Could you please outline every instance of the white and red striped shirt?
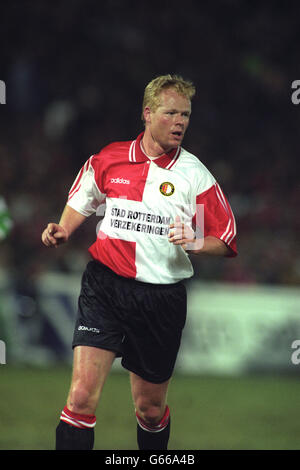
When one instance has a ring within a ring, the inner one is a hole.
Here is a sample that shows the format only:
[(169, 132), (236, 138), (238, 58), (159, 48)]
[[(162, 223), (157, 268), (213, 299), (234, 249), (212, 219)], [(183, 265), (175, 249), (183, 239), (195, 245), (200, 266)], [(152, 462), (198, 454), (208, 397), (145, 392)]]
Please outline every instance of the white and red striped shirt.
[(191, 226), (195, 226), (201, 218), (197, 216), (204, 208), (204, 226), (200, 224), (204, 236), (214, 236), (223, 241), (230, 249), (230, 256), (236, 256), (236, 226), (234, 216), (227, 200), (216, 180), (198, 158), (180, 147), (154, 160), (150, 160), (143, 151), (141, 145), (142, 133), (133, 141), (112, 143), (86, 161), (70, 190), (67, 204), (84, 216), (88, 216), (96, 212), (99, 216), (105, 214), (101, 224), (98, 224), (96, 241), (89, 249), (91, 256), (122, 276), (152, 283), (169, 284), (192, 276), (194, 272), (188, 254), (179, 246), (174, 245), (168, 241), (169, 225), (174, 222), (175, 216), (179, 215), (181, 220)]

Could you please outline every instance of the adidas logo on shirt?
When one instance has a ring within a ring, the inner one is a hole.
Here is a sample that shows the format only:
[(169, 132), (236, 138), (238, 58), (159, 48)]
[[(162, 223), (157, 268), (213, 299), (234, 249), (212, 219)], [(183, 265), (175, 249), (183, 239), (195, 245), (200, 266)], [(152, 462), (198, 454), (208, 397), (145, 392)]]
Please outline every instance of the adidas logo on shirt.
[(111, 183), (126, 184), (130, 184), (130, 180), (128, 180), (121, 178), (117, 177), (119, 178), (111, 178)]

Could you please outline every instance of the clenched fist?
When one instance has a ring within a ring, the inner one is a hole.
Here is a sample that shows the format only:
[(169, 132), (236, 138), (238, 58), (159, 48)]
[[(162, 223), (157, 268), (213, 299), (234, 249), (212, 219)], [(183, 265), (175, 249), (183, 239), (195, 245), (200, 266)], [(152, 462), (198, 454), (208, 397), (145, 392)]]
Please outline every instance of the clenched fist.
[(45, 246), (53, 248), (53, 247), (57, 248), (58, 246), (68, 241), (68, 235), (67, 230), (63, 227), (55, 223), (49, 223), (47, 227), (43, 232), (41, 237), (43, 242)]

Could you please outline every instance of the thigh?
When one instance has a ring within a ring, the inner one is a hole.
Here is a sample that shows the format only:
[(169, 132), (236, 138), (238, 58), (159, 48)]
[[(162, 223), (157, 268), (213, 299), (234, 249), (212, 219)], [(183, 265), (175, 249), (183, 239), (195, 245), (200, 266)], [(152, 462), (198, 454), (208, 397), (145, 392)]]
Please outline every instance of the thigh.
[(83, 410), (88, 413), (94, 412), (98, 403), (101, 392), (116, 355), (115, 352), (94, 347), (86, 346), (78, 346), (74, 348), (74, 354), (72, 378), (70, 390), (68, 398), (67, 405), (70, 409), (76, 412), (83, 412)]

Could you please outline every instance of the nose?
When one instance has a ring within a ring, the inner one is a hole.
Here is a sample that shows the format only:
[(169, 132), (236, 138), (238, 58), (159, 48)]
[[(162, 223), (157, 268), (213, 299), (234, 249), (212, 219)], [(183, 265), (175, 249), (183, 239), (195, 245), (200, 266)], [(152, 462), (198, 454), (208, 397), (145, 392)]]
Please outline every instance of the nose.
[(175, 124), (177, 125), (181, 125), (179, 126), (184, 127), (185, 121), (184, 116), (179, 113), (177, 115), (176, 113), (176, 117)]

